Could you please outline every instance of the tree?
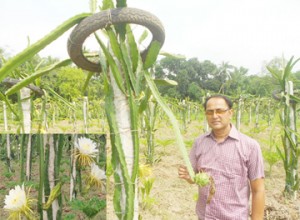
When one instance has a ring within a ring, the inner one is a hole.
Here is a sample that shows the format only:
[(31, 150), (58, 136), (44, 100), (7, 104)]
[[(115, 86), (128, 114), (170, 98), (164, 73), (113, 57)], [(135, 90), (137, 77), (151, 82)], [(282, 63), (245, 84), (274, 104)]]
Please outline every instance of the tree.
[(259, 97), (266, 97), (264, 96), (270, 97), (270, 95), (272, 92), (274, 88), (275, 83), (271, 76), (267, 75), (263, 76), (251, 75), (252, 76), (247, 77), (244, 82), (244, 88), (247, 92), (246, 93)]
[(222, 62), (220, 66), (219, 65), (219, 70), (215, 76), (215, 79), (219, 81), (220, 85), (220, 87), (218, 93), (225, 93), (225, 85), (227, 80), (231, 79), (231, 74), (232, 70), (234, 67), (227, 62)]
[(43, 76), (42, 81), (44, 85), (44, 86), (48, 86), (52, 89), (70, 102), (75, 101), (79, 98), (77, 97), (82, 97), (82, 90), (85, 80), (86, 76), (85, 72), (81, 69), (70, 67), (65, 67), (54, 71), (56, 72), (55, 73), (48, 76), (48, 75)]
[(191, 99), (192, 100), (199, 101), (201, 100), (201, 96), (203, 96), (202, 91), (198, 84), (195, 82), (191, 82), (193, 83), (189, 84), (188, 89), (188, 95)]
[[(171, 57), (165, 57), (158, 62), (155, 68), (155, 78), (166, 79), (166, 78), (175, 80), (178, 72), (182, 67), (183, 63), (187, 61), (184, 59), (179, 59)], [(157, 70), (159, 71), (156, 71)]]
[(234, 67), (232, 72), (230, 73), (230, 77), (226, 82), (224, 86), (225, 93), (230, 95), (234, 95), (238, 92), (241, 93), (241, 91), (245, 90), (245, 86), (246, 86), (245, 82), (246, 78), (246, 73), (247, 75), (248, 70), (242, 67), (239, 68), (235, 67)]
[(217, 66), (210, 61), (208, 60), (206, 60), (200, 63), (201, 68), (201, 72), (198, 74), (201, 76), (199, 84), (202, 89), (206, 90), (210, 90), (211, 86), (209, 84), (210, 80), (215, 76), (218, 70)]

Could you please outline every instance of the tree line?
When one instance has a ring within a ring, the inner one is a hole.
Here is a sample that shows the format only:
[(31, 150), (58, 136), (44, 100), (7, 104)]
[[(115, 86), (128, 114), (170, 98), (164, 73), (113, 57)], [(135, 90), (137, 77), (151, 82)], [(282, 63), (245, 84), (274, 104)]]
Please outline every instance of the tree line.
[[(162, 94), (162, 95), (179, 99), (185, 99), (187, 98), (194, 101), (201, 101), (201, 98), (208, 93), (220, 93), (235, 97), (244, 94), (260, 97), (271, 97), (272, 92), (280, 87), (278, 83), (267, 70), (258, 75), (253, 75), (249, 74), (248, 69), (231, 65), (227, 62), (222, 62), (219, 66), (208, 60), (200, 61), (196, 58), (186, 59), (181, 59), (170, 57), (166, 57), (158, 61), (154, 69), (155, 77), (161, 79), (168, 79), (176, 81), (179, 85), (175, 86), (158, 86), (159, 90)], [(280, 58), (275, 58), (269, 62), (268, 65), (277, 69), (284, 69), (284, 63)], [(297, 71), (290, 76), (296, 81), (300, 81), (300, 71)], [(300, 84), (294, 85), (299, 89)]]

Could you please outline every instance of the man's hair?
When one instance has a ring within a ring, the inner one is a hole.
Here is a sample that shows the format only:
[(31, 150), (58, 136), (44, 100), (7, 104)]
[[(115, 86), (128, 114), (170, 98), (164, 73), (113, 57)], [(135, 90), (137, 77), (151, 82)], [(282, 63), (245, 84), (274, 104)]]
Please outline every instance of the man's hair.
[(223, 99), (226, 103), (228, 105), (229, 109), (231, 109), (233, 105), (232, 101), (227, 97), (223, 95), (217, 94), (216, 95), (212, 95), (206, 98), (204, 103), (203, 106), (206, 111), (207, 102), (212, 98), (219, 98)]

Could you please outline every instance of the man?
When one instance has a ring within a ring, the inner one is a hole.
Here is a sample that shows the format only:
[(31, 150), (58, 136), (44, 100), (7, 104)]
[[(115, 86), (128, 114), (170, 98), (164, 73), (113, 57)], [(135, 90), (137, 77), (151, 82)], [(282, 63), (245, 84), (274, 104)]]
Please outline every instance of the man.
[[(215, 185), (215, 194), (208, 205), (207, 200), (209, 192), (209, 186), (199, 188), (199, 197), (196, 206), (196, 210), (199, 220), (247, 220), (250, 212), (252, 220), (262, 220), (264, 213), (265, 194), (264, 183), (264, 169), (262, 156), (259, 144), (251, 138), (239, 132), (231, 123), (231, 119), (233, 115), (232, 103), (226, 96), (220, 95), (215, 95), (207, 98), (204, 104), (205, 112), (208, 124), (212, 130), (200, 136), (196, 140), (190, 153), (190, 160), (195, 172), (205, 171), (214, 179)], [(194, 183), (189, 174), (185, 166), (180, 166), (178, 170), (179, 177), (192, 184)], [(250, 190), (252, 199), (251, 213), (249, 209), (249, 202)]]

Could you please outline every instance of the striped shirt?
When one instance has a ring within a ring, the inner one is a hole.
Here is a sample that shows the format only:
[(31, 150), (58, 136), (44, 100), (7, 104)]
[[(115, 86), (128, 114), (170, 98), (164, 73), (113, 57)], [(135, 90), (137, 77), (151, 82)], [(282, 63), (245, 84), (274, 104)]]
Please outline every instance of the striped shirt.
[(249, 204), (250, 188), (249, 181), (264, 177), (264, 171), (263, 160), (260, 147), (257, 141), (237, 131), (233, 124), (228, 137), (223, 142), (217, 143), (217, 142), (210, 131), (198, 137), (195, 141), (192, 149), (190, 153), (190, 159), (195, 172), (203, 170), (211, 175), (215, 182), (216, 189), (215, 194), (209, 204), (206, 203), (209, 193), (209, 186), (205, 187), (199, 188), (199, 197), (196, 206), (196, 212), (200, 220), (244, 220), (248, 219), (249, 213)]

